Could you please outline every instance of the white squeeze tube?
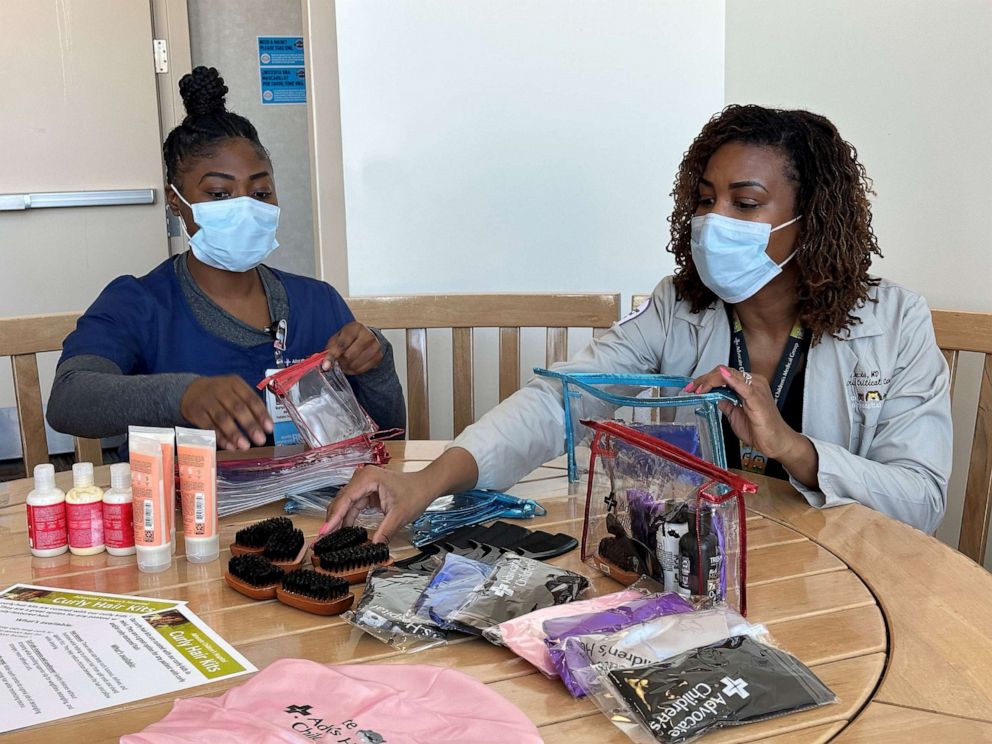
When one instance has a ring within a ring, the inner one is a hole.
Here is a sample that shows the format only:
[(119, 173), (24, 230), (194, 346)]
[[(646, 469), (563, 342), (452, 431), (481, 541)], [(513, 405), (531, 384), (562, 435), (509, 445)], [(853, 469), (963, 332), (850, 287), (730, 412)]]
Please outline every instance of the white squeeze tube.
[(205, 563), (217, 560), (219, 553), (216, 452), (216, 435), (214, 431), (176, 427), (176, 436), (179, 473), (179, 486), (181, 494), (186, 556), (188, 561), (195, 563)]
[(136, 434), (158, 440), (162, 448), (167, 504), (167, 514), (169, 537), (173, 555), (176, 550), (176, 529), (175, 525), (176, 495), (175, 470), (174, 466), (175, 452), (175, 433), (173, 429), (167, 428), (136, 426), (129, 426), (129, 435)]
[(129, 435), (129, 448), (133, 502), (134, 534), (138, 568), (143, 572), (156, 573), (169, 569), (172, 562), (172, 548), (166, 513), (168, 508), (166, 481), (163, 465), (163, 450), (159, 439), (133, 433)]

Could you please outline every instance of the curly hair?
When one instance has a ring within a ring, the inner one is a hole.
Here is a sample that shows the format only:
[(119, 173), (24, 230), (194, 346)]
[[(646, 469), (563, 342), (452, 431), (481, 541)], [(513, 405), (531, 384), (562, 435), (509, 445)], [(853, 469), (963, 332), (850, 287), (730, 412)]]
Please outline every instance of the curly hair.
[(244, 138), (254, 145), (260, 156), (268, 160), (270, 156), (261, 143), (256, 129), (248, 119), (226, 109), (226, 95), (229, 91), (218, 71), (212, 67), (198, 66), (180, 79), (179, 88), (187, 115), (181, 123), (169, 133), (163, 145), (163, 154), (166, 167), (166, 175), (169, 183), (177, 183), (185, 160), (211, 155), (214, 147), (224, 140), (234, 138)]
[(755, 105), (730, 105), (710, 119), (684, 155), (671, 193), (675, 203), (670, 221), (671, 241), (666, 249), (674, 255), (677, 268), (673, 279), (678, 295), (697, 313), (714, 302), (716, 295), (703, 284), (690, 256), (691, 219), (699, 205), (698, 185), (710, 157), (725, 143), (736, 142), (777, 149), (789, 159), (788, 178), (796, 183), (796, 213), (802, 215), (802, 236), (795, 263), (799, 271), (797, 290), (800, 322), (810, 331), (814, 345), (826, 334), (838, 335), (860, 321), (852, 312), (869, 300), (869, 290), (880, 281), (868, 274), (873, 254), (882, 257), (872, 226), (872, 215), (868, 195), (873, 193), (871, 180), (857, 158), (856, 148), (842, 138), (833, 124), (824, 117), (807, 111), (771, 109)]

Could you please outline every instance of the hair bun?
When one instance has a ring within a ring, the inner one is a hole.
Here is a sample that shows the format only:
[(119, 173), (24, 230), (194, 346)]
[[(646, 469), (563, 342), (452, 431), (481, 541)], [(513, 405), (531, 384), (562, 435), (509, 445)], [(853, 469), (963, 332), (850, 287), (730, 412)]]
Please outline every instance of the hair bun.
[(188, 116), (195, 117), (222, 113), (226, 111), (225, 102), (225, 96), (229, 90), (219, 72), (213, 67), (198, 66), (189, 73), (183, 76), (179, 82), (179, 89)]

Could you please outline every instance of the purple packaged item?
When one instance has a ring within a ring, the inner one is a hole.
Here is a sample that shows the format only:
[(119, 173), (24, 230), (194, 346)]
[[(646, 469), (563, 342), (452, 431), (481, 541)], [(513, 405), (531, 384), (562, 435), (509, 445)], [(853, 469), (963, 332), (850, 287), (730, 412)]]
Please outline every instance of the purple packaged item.
[(565, 660), (564, 640), (572, 636), (612, 632), (662, 616), (693, 611), (693, 605), (674, 591), (647, 596), (604, 611), (573, 616), (549, 619), (543, 625), (545, 640), (552, 663), (571, 694), (576, 697), (582, 697), (587, 693), (570, 672)]
[(637, 600), (644, 595), (635, 590), (628, 589), (622, 591), (562, 605), (543, 608), (492, 627), (483, 632), (483, 636), (492, 643), (508, 647), (519, 656), (532, 664), (550, 678), (557, 677), (557, 672), (551, 662), (544, 642), (543, 623), (555, 617), (573, 617), (583, 614), (593, 614)]
[(641, 546), (642, 552), (639, 556), (644, 566), (644, 572), (656, 579), (662, 579), (661, 567), (657, 558), (657, 530), (665, 514), (672, 508), (673, 504), (659, 499), (650, 493), (641, 489), (630, 488), (626, 491), (628, 501), (631, 537)]

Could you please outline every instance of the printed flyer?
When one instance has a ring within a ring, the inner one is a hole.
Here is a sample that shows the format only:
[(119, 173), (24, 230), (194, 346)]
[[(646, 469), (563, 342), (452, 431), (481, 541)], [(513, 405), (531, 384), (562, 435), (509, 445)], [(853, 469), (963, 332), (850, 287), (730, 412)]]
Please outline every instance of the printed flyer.
[(0, 707), (5, 713), (0, 722), (0, 733), (192, 687), (256, 671), (255, 667), (210, 629), (183, 602), (123, 595), (101, 594), (19, 584), (0, 591)]

